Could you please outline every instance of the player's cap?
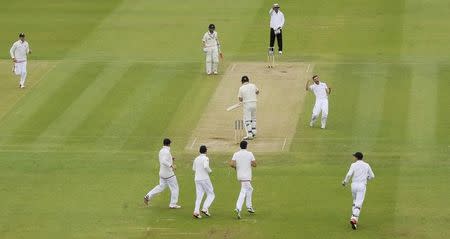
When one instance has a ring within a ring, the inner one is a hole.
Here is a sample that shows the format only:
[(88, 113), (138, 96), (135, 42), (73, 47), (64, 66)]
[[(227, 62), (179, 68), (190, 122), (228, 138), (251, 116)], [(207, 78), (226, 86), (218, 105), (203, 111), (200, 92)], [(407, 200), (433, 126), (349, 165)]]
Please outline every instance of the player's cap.
[(363, 154), (361, 152), (357, 152), (353, 154), (353, 156), (360, 160), (363, 159)]
[(280, 8), (280, 7), (278, 3), (274, 3), (276, 4), (273, 4), (273, 8)]
[(25, 37), (25, 35), (22, 31), (20, 34), (19, 32), (19, 37)]
[(213, 24), (209, 24), (208, 30), (209, 29), (215, 29), (215, 25)]

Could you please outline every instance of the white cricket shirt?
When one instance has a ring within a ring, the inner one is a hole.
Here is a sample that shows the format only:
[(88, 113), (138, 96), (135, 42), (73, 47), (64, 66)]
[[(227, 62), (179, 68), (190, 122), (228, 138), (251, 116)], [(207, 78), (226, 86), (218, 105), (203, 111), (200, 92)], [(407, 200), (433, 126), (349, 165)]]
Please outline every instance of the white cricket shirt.
[(319, 100), (328, 99), (328, 95), (327, 90), (328, 88), (326, 84), (327, 83), (319, 82), (319, 84), (317, 84), (313, 83), (313, 84), (309, 86), (309, 89), (315, 94), (316, 98), (316, 100)]
[(209, 173), (213, 172), (212, 171), (209, 166), (209, 159), (205, 154), (201, 154), (197, 157), (196, 157), (193, 163), (193, 171), (195, 171), (195, 181), (205, 180), (209, 179)]
[(236, 162), (237, 179), (241, 181), (251, 181), (252, 179), (252, 169), (251, 162), (256, 160), (255, 159), (253, 153), (244, 149), (241, 149), (241, 150), (235, 153), (234, 154), (232, 160)]
[(255, 84), (245, 82), (239, 89), (238, 96), (239, 97), (243, 99), (243, 103), (252, 102), (257, 102), (257, 96), (256, 92), (259, 91)]
[(211, 34), (208, 30), (204, 35), (202, 39), (202, 40), (205, 45), (205, 47), (218, 47), (219, 43), (218, 37), (218, 33), (215, 31), (212, 33)]
[(344, 180), (346, 184), (347, 183), (352, 179), (352, 183), (358, 183), (367, 184), (367, 181), (373, 179), (375, 176), (369, 164), (361, 160), (357, 160), (356, 162), (352, 163), (348, 172)]
[(26, 61), (27, 59), (27, 55), (30, 51), (29, 49), (29, 45), (27, 41), (23, 41), (19, 40), (15, 42), (14, 42), (10, 50), (11, 59), (12, 58), (14, 58), (18, 61)]
[(162, 146), (164, 147), (159, 151), (159, 155), (160, 169), (159, 174), (161, 178), (168, 178), (174, 176), (175, 174), (172, 167), (173, 163), (173, 158), (170, 152), (170, 147), (166, 146)]
[(270, 28), (274, 29), (275, 30), (279, 28), (283, 28), (285, 21), (284, 15), (279, 9), (277, 14), (272, 8), (269, 10), (270, 20)]

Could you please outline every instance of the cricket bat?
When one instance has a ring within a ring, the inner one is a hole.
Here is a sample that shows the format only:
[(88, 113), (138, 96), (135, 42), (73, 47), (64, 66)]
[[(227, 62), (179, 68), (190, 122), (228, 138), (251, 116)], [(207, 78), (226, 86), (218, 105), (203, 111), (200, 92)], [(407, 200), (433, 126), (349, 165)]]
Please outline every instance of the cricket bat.
[(231, 106), (226, 109), (227, 111), (231, 111), (235, 109), (240, 107), (241, 105), (241, 103), (236, 103), (238, 104), (235, 104)]

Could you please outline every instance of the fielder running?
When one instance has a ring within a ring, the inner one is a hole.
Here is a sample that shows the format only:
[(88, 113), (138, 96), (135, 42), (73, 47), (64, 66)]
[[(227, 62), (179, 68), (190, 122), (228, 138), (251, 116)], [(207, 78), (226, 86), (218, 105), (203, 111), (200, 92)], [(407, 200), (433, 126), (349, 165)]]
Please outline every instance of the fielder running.
[(27, 73), (27, 55), (32, 53), (28, 43), (25, 39), (25, 34), (20, 32), (19, 36), (19, 40), (13, 43), (13, 44), (10, 50), (10, 55), (14, 63), (13, 71), (16, 75), (20, 75), (19, 87), (23, 89), (24, 87), (25, 89), (25, 84)]
[(357, 224), (359, 219), (361, 207), (362, 207), (365, 195), (366, 189), (367, 181), (373, 179), (375, 176), (369, 164), (363, 161), (363, 155), (360, 151), (353, 154), (356, 162), (352, 163), (350, 168), (345, 178), (342, 183), (343, 187), (344, 186), (349, 183), (350, 179), (352, 179), (351, 189), (352, 193), (353, 200), (352, 209), (352, 215), (350, 221), (351, 226), (355, 231), (357, 228)]
[[(193, 217), (198, 219), (202, 218), (199, 212), (208, 217), (212, 215), (209, 213), (209, 209), (215, 197), (214, 191), (209, 175), (212, 171), (209, 165), (209, 158), (206, 156), (207, 152), (207, 148), (205, 145), (201, 145), (199, 150), (200, 154), (199, 156), (195, 158), (193, 165), (193, 171), (195, 171), (195, 177), (196, 195), (195, 208), (193, 213)], [(202, 210), (200, 212), (200, 206), (205, 192), (207, 196), (203, 204)]]
[(259, 94), (259, 89), (253, 84), (249, 82), (249, 78), (246, 76), (242, 76), (241, 81), (242, 85), (239, 89), (238, 96), (238, 100), (243, 103), (243, 119), (245, 127), (246, 127), (247, 135), (243, 140), (250, 140), (256, 137), (257, 130), (256, 123), (257, 98)]
[(160, 171), (159, 170), (160, 181), (159, 185), (155, 186), (144, 198), (144, 204), (148, 205), (151, 199), (158, 194), (164, 191), (168, 186), (171, 192), (171, 198), (169, 208), (174, 209), (182, 208), (178, 205), (177, 205), (179, 193), (179, 188), (177, 180), (174, 171), (176, 167), (173, 161), (176, 159), (171, 156), (170, 150), (171, 140), (166, 137), (163, 141), (163, 148), (159, 151), (159, 155)]
[(206, 56), (206, 73), (209, 75), (214, 74), (218, 74), (218, 70), (219, 58), (223, 58), (223, 56), (220, 49), (220, 45), (218, 37), (218, 33), (215, 30), (215, 26), (214, 24), (210, 24), (208, 28), (208, 30), (204, 35), (202, 39), (203, 46), (203, 50)]
[(246, 203), (247, 211), (250, 213), (255, 213), (255, 212), (252, 206), (252, 198), (253, 188), (251, 184), (252, 176), (252, 167), (256, 167), (256, 163), (255, 158), (252, 152), (247, 151), (247, 141), (241, 141), (240, 146), (241, 150), (235, 153), (234, 154), (232, 159), (230, 162), (230, 166), (236, 169), (237, 174), (237, 178), (241, 184), (241, 190), (237, 199), (235, 211), (238, 219), (242, 218), (241, 217), (241, 211), (245, 199)]
[(331, 92), (331, 88), (328, 87), (326, 83), (322, 82), (321, 83), (318, 75), (315, 75), (311, 78), (313, 79), (313, 83), (309, 80), (307, 81), (306, 86), (306, 91), (311, 91), (315, 94), (316, 98), (315, 104), (313, 109), (312, 116), (310, 123), (310, 127), (314, 127), (313, 126), (320, 113), (322, 113), (321, 122), (321, 127), (323, 130), (326, 126), (327, 119), (328, 113), (328, 96)]

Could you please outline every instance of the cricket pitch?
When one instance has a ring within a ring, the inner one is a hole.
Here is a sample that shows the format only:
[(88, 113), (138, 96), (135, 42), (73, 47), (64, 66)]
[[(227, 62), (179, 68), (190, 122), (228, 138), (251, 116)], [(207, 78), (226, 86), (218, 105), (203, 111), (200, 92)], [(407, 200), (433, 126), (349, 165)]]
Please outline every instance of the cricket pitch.
[(226, 108), (236, 103), (238, 90), (241, 85), (240, 80), (243, 75), (247, 75), (252, 83), (255, 83), (260, 90), (257, 109), (257, 138), (249, 142), (249, 150), (256, 152), (275, 152), (288, 151), (293, 138), (302, 109), (306, 92), (304, 88), (306, 81), (312, 74), (312, 64), (304, 63), (278, 63), (275, 68), (268, 69), (266, 63), (252, 62), (237, 62), (230, 65), (223, 77), (200, 119), (186, 147), (187, 150), (197, 150), (200, 145), (207, 145), (211, 152), (230, 152), (235, 151), (239, 148), (234, 139), (234, 121), (242, 119), (242, 107), (227, 113)]

